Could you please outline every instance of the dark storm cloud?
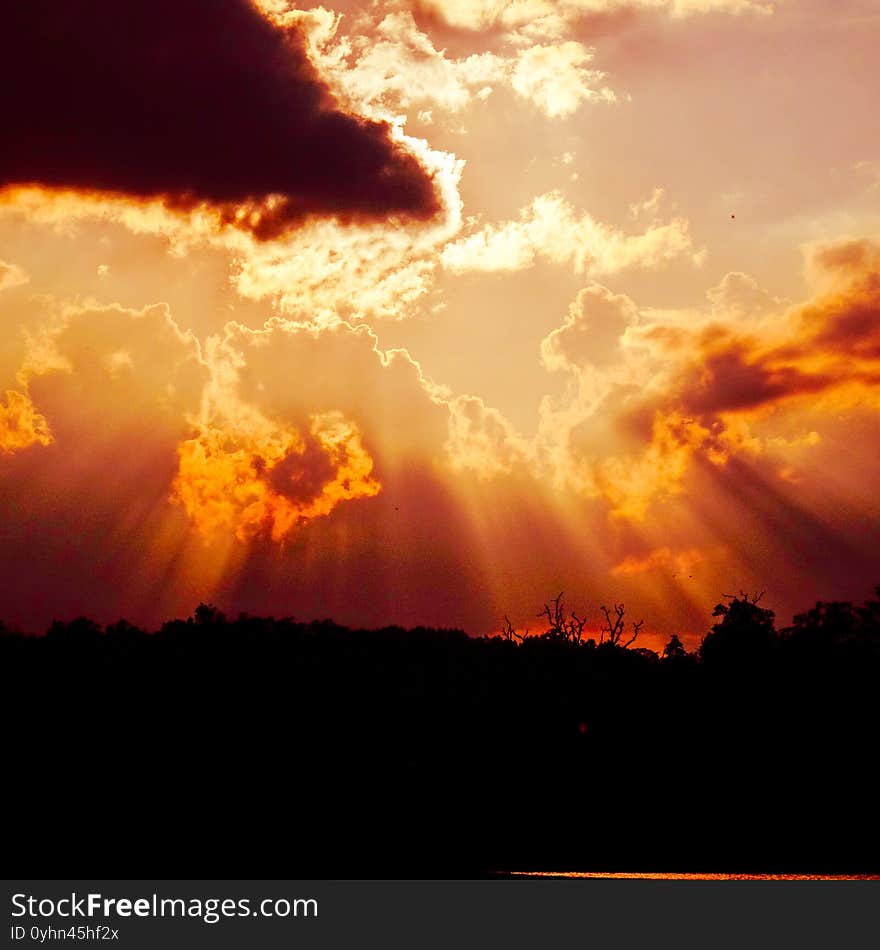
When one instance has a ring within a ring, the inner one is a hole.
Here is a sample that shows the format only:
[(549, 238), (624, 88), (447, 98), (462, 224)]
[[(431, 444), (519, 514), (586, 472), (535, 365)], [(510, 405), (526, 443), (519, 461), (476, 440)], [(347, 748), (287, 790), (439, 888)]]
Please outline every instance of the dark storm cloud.
[(789, 397), (819, 392), (836, 383), (837, 379), (827, 374), (803, 372), (797, 365), (776, 365), (769, 359), (751, 355), (742, 343), (732, 343), (726, 349), (706, 355), (702, 362), (686, 380), (681, 399), (684, 410), (698, 414), (753, 409)]
[(658, 414), (669, 421), (660, 431), (663, 438), (671, 434), (680, 444), (694, 443), (693, 423), (699, 423), (704, 432), (702, 445), (728, 453), (729, 447), (718, 439), (728, 431), (731, 415), (773, 410), (789, 401), (824, 398), (824, 412), (835, 412), (835, 406), (852, 406), (854, 399), (876, 410), (880, 376), (880, 243), (865, 241), (843, 241), (816, 250), (810, 261), (811, 269), (821, 276), (823, 288), (814, 298), (792, 309), (783, 330), (738, 334), (735, 327), (718, 322), (692, 330), (684, 326), (648, 326), (639, 336), (662, 354), (682, 358), (665, 391), (629, 405), (616, 418), (619, 433), (646, 443), (655, 439)]
[(305, 505), (318, 499), (326, 485), (334, 480), (337, 468), (325, 449), (314, 436), (308, 435), (300, 451), (294, 450), (290, 451), (266, 473), (264, 460), (258, 458), (254, 464), (259, 474), (267, 480), (272, 490), (293, 502)]
[(817, 345), (845, 356), (865, 360), (880, 360), (880, 272), (871, 272), (847, 291), (832, 298), (823, 306), (808, 307), (804, 314), (805, 323), (821, 327), (814, 340)]
[(432, 180), (414, 158), (393, 145), (386, 125), (342, 113), (306, 58), (299, 34), (274, 27), (246, 0), (31, 0), (4, 4), (0, 32), (0, 86), (5, 92), (0, 124), (0, 185), (34, 184), (164, 199), (169, 206), (187, 208), (206, 201), (220, 207), (230, 222), (236, 206), (261, 203), (270, 195), (282, 196), (253, 217), (237, 223), (261, 238), (273, 238), (309, 216), (336, 216), (344, 220), (401, 217), (427, 219), (439, 210)]

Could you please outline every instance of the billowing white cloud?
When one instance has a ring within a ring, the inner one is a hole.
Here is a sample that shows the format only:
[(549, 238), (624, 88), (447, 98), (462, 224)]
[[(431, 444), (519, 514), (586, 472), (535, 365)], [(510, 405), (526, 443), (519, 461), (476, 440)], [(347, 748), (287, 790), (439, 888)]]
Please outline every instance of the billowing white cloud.
[(365, 11), (356, 23), (357, 29), (346, 34), (342, 16), (320, 7), (311, 10), (287, 9), (283, 3), (271, 15), (278, 23), (298, 27), (305, 35), (310, 58), (346, 108), (372, 117), (394, 122), (399, 120), (400, 112), (415, 104), (423, 109), (430, 103), (447, 113), (454, 113), (465, 107), (487, 86), (504, 79), (508, 66), (503, 57), (487, 52), (456, 59), (437, 49), (428, 35), (419, 29), (410, 11), (402, 10), (372, 16)]
[(602, 71), (585, 68), (592, 58), (592, 52), (582, 44), (574, 41), (569, 41), (560, 44), (531, 46), (520, 53), (513, 68), (511, 84), (517, 94), (533, 103), (550, 118), (568, 117), (577, 111), (583, 101), (595, 100), (614, 101), (616, 97), (612, 90), (600, 85), (605, 75)]
[(736, 319), (755, 319), (779, 311), (786, 305), (786, 301), (774, 296), (759, 286), (756, 280), (748, 275), (740, 272), (728, 272), (719, 284), (708, 291), (707, 295), (713, 314)]
[(230, 255), (232, 284), (241, 295), (252, 300), (272, 299), (277, 309), (300, 320), (324, 321), (342, 316), (355, 319), (404, 317), (433, 284), (436, 250), (459, 231), (461, 223), (461, 199), (457, 190), (463, 163), (452, 154), (431, 148), (424, 140), (408, 137), (398, 125), (393, 131), (394, 138), (407, 146), (430, 172), (444, 210), (435, 222), (405, 227), (396, 222), (354, 226), (332, 220), (313, 221), (275, 241), (259, 242), (239, 229), (223, 227), (217, 213), (206, 206), (180, 215), (158, 202), (144, 202), (33, 188), (7, 189), (0, 196), (0, 214), (21, 217), (32, 223), (73, 235), (84, 222), (99, 220), (119, 224), (137, 235), (157, 235), (167, 241), (169, 253), (182, 258), (199, 245), (216, 248)]
[(418, 0), (419, 4), (433, 11), (451, 25), (464, 29), (477, 31), (497, 27), (535, 32), (539, 29), (542, 35), (558, 35), (562, 24), (571, 24), (586, 16), (623, 10), (661, 11), (673, 16), (685, 16), (714, 12), (735, 14), (750, 13), (764, 14), (772, 12), (773, 4), (768, 0)]
[(450, 416), (450, 427), (449, 438), (445, 446), (449, 462), (454, 470), (472, 472), (485, 479), (492, 478), (502, 474), (521, 473), (530, 469), (532, 465), (533, 448), (498, 410), (488, 406), (478, 397), (465, 395), (456, 397), (449, 402)]
[(593, 50), (576, 40), (534, 42), (525, 35), (512, 36), (508, 48), (499, 52), (481, 52), (458, 58), (436, 48), (429, 36), (419, 29), (410, 11), (399, 11), (359, 23), (359, 33), (343, 33), (341, 19), (320, 8), (310, 11), (289, 11), (277, 18), (284, 22), (299, 24), (309, 39), (310, 56), (342, 101), (352, 110), (394, 122), (401, 111), (417, 105), (423, 113), (428, 104), (446, 114), (457, 113), (478, 99), (485, 99), (495, 86), (506, 85), (552, 119), (572, 115), (583, 102), (591, 100), (613, 101), (616, 95), (601, 83), (606, 76), (599, 69), (587, 68), (593, 57)]
[(575, 371), (590, 366), (602, 366), (619, 362), (623, 357), (621, 342), (625, 330), (638, 320), (638, 312), (632, 300), (624, 295), (616, 295), (603, 286), (595, 283), (581, 290), (569, 309), (565, 322), (545, 337), (541, 343), (542, 362), (547, 369)]
[(550, 192), (536, 198), (520, 212), (519, 218), (499, 225), (489, 224), (473, 233), (448, 244), (441, 253), (442, 264), (450, 271), (513, 271), (531, 267), (539, 257), (558, 264), (569, 264), (578, 273), (610, 274), (632, 266), (653, 268), (679, 257), (690, 257), (696, 264), (702, 261), (703, 253), (694, 249), (687, 221), (678, 217), (666, 223), (654, 223), (641, 233), (629, 234), (597, 221), (587, 212), (578, 214), (560, 192)]

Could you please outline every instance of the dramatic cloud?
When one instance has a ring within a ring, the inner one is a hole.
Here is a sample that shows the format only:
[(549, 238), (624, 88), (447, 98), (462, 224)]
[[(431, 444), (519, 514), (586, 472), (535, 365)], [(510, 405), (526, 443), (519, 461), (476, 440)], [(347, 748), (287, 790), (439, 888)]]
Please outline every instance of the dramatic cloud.
[(624, 295), (615, 295), (599, 284), (593, 284), (580, 291), (576, 299), (570, 306), (568, 316), (563, 325), (552, 331), (541, 343), (542, 362), (548, 370), (577, 370), (581, 368), (619, 362), (622, 357), (620, 345), (625, 330), (637, 321), (638, 313), (634, 303)]
[(337, 220), (310, 220), (275, 241), (257, 242), (240, 229), (217, 230), (217, 216), (204, 205), (183, 217), (155, 202), (142, 202), (33, 187), (11, 187), (0, 192), (0, 224), (3, 218), (71, 237), (86, 229), (93, 233), (103, 224), (118, 224), (136, 236), (160, 236), (172, 257), (181, 258), (208, 247), (228, 255), (232, 285), (241, 296), (255, 300), (271, 298), (278, 309), (300, 320), (329, 321), (339, 318), (401, 318), (410, 314), (415, 303), (432, 289), (437, 249), (458, 232), (461, 224), (461, 202), (457, 188), (463, 163), (450, 154), (432, 150), (421, 140), (406, 139), (408, 147), (417, 152), (423, 165), (430, 167), (444, 213), (429, 225), (403, 229), (388, 221), (350, 227)]
[(778, 479), (793, 485), (803, 481), (794, 460), (822, 443), (822, 433), (837, 424), (843, 413), (876, 411), (880, 406), (880, 246), (870, 241), (846, 241), (813, 247), (806, 266), (816, 295), (795, 307), (767, 293), (750, 276), (732, 271), (707, 293), (708, 308), (676, 313), (638, 309), (633, 300), (594, 283), (580, 291), (563, 323), (542, 339), (541, 356), (544, 367), (566, 378), (564, 393), (543, 399), (531, 460), (540, 476), (586, 497), (605, 497), (614, 516), (642, 522), (655, 501), (681, 495), (697, 461), (722, 469), (736, 459), (769, 459)]
[(836, 244), (816, 251), (811, 267), (823, 270), (833, 289), (790, 311), (784, 324), (762, 337), (737, 334), (733, 322), (729, 328), (710, 325), (691, 338), (690, 369), (679, 376), (676, 399), (684, 412), (702, 417), (778, 405), (784, 400), (860, 386), (869, 390), (880, 383), (880, 247), (867, 241)]
[[(338, 97), (354, 111), (393, 121), (400, 110), (416, 105), (433, 105), (444, 115), (457, 114), (477, 100), (486, 100), (497, 86), (507, 86), (550, 118), (563, 118), (575, 113), (583, 102), (591, 100), (614, 101), (616, 95), (602, 83), (606, 75), (600, 70), (587, 68), (595, 52), (578, 41), (535, 43), (523, 37), (511, 37), (512, 42), (504, 49), (480, 52), (457, 58), (436, 47), (429, 35), (420, 29), (411, 13), (402, 11), (368, 19), (367, 14), (360, 14), (357, 33), (342, 33), (341, 19), (322, 8), (308, 11), (291, 10), (274, 14), (278, 24), (296, 24), (307, 36), (309, 54)], [(433, 111), (429, 116), (423, 111), (418, 117), (424, 122), (433, 121)]]
[(373, 462), (362, 446), (357, 428), (339, 413), (328, 413), (312, 417), (308, 433), (286, 432), (261, 419), (262, 425), (255, 427), (253, 415), (241, 432), (232, 427), (204, 427), (197, 437), (181, 444), (179, 472), (174, 484), (174, 497), (183, 505), (197, 527), (210, 538), (218, 532), (233, 532), (242, 541), (263, 535), (278, 543), (311, 519), (329, 514), (339, 502), (378, 494), (382, 487), (371, 476)]
[(53, 439), (47, 420), (35, 408), (28, 395), (15, 390), (6, 390), (5, 406), (0, 402), (0, 451), (10, 453), (24, 449), (34, 445), (50, 445)]
[(213, 373), (205, 410), (212, 417), (241, 420), (250, 411), (262, 418), (281, 421), (302, 431), (310, 431), (310, 417), (338, 412), (357, 427), (367, 451), (377, 459), (377, 476), (381, 482), (389, 468), (412, 463), (412, 459), (438, 456), (448, 435), (448, 410), (442, 393), (423, 377), (419, 364), (404, 350), (382, 350), (375, 332), (365, 325), (353, 326), (339, 320), (319, 327), (275, 318), (257, 331), (233, 322), (226, 325), (223, 336), (213, 341), (207, 356)]
[(760, 287), (754, 278), (739, 272), (729, 272), (717, 286), (709, 290), (707, 294), (713, 313), (723, 319), (738, 320), (759, 318), (769, 313), (777, 312), (786, 304)]
[(381, 352), (374, 334), (366, 326), (354, 327), (339, 321), (321, 327), (275, 319), (258, 331), (231, 322), (208, 346), (207, 360), (211, 375), (197, 423), (198, 433), (181, 444), (173, 497), (182, 505), (193, 522), (206, 536), (233, 535), (242, 541), (267, 539), (282, 543), (314, 518), (328, 515), (342, 502), (376, 496), (398, 468), (432, 456), (440, 463), (449, 433), (449, 409), (405, 351)]
[(544, 599), (564, 589), (575, 605), (623, 599), (659, 630), (701, 634), (721, 590), (780, 587), (791, 599), (860, 596), (875, 580), (880, 471), (880, 256), (870, 58), (876, 26), (852, 10), (833, 18), (818, 1), (772, 7), (758, 0), (328, 0), (322, 5), (285, 0), (92, 0), (8, 4), (0, 44), (5, 97), (0, 145), (0, 258), (0, 306), (0, 494), (2, 505), (0, 617), (33, 626), (82, 612), (154, 623), (211, 599), (225, 610), (332, 617), (344, 623), (456, 623), (477, 634), (496, 629), (504, 613), (525, 628)]
[[(819, 443), (822, 428), (842, 412), (858, 409), (871, 411), (880, 407), (880, 246), (870, 241), (845, 241), (814, 248), (807, 266), (819, 291), (813, 299), (778, 314), (775, 320), (757, 319), (769, 297), (744, 275), (731, 273), (709, 294), (713, 315), (693, 326), (646, 321), (625, 331), (624, 340), (636, 352), (649, 353), (646, 395), (630, 402), (617, 416), (623, 430), (648, 441), (643, 455), (606, 459), (600, 466), (602, 488), (622, 515), (643, 517), (653, 496), (678, 491), (695, 455), (721, 467), (736, 455), (754, 456)], [(811, 425), (800, 437), (782, 436), (774, 428), (785, 413), (807, 413), (799, 425)], [(748, 290), (751, 318), (744, 317), (741, 294), (729, 294), (733, 287)], [(793, 470), (781, 464), (780, 477), (792, 482)], [(719, 306), (724, 298), (733, 305), (723, 318)], [(762, 425), (765, 435), (755, 435)]]
[(431, 103), (446, 113), (459, 111), (470, 103), (473, 97), (488, 94), (493, 83), (504, 79), (508, 67), (504, 58), (492, 53), (478, 53), (457, 60), (436, 48), (429, 36), (418, 28), (409, 12), (391, 13), (375, 21), (368, 35), (364, 30), (366, 23), (361, 19), (359, 32), (349, 35), (340, 32), (340, 19), (319, 8), (311, 11), (291, 11), (278, 17), (279, 22), (295, 24), (306, 34), (310, 54), (339, 97), (359, 112), (391, 119), (397, 110), (415, 104)]
[(274, 319), (256, 331), (231, 322), (207, 350), (212, 376), (203, 405), (198, 435), (182, 444), (175, 494), (196, 525), (206, 533), (234, 532), (241, 541), (264, 536), (282, 542), (306, 522), (331, 512), (340, 502), (375, 496), (388, 485), (395, 492), (406, 472), (427, 462), (438, 472), (472, 472), (481, 480), (512, 473), (531, 473), (530, 447), (502, 414), (473, 395), (454, 395), (424, 376), (420, 367), (404, 349), (383, 351), (373, 330), (339, 321), (321, 326)]
[(426, 157), (435, 166), (446, 213), (434, 226), (418, 230), (379, 228), (346, 228), (329, 221), (311, 222), (283, 241), (248, 249), (235, 259), (232, 276), (237, 292), (252, 299), (272, 298), (279, 309), (299, 321), (334, 322), (341, 317), (356, 321), (367, 318), (402, 318), (410, 315), (418, 302), (433, 288), (438, 249), (460, 228), (460, 200), (456, 190), (462, 165), (451, 155), (431, 153)]
[(208, 0), (78, 0), (61, 5), (44, 2), (16, 3), (5, 10), (0, 43), (0, 85), (11, 92), (4, 103), (0, 185), (36, 185), (160, 199), (170, 206), (187, 209), (206, 204), (220, 209), (222, 221), (252, 232), (257, 238), (273, 238), (310, 216), (334, 216), (343, 219), (431, 218), (440, 209), (432, 181), (416, 159), (393, 141), (388, 125), (342, 113), (306, 57), (298, 31), (271, 25), (248, 0), (230, 0), (219, 5)]
[(532, 46), (520, 54), (513, 69), (512, 80), (513, 89), (522, 97), (530, 100), (548, 116), (552, 118), (568, 116), (576, 112), (582, 102), (593, 99), (614, 101), (615, 94), (607, 88), (596, 88), (604, 77), (603, 72), (585, 68), (592, 58), (592, 52), (581, 43), (571, 41), (560, 44)]
[(485, 479), (490, 479), (502, 474), (522, 473), (531, 470), (533, 449), (498, 410), (488, 406), (478, 397), (466, 395), (454, 398), (450, 404), (450, 435), (445, 447), (451, 465), (455, 470), (472, 472)]
[(694, 548), (678, 551), (673, 551), (668, 545), (655, 549), (644, 555), (630, 555), (612, 568), (611, 574), (615, 576), (623, 576), (636, 575), (659, 570), (672, 572), (673, 575), (691, 570), (705, 558), (704, 553), (698, 549)]
[(560, 264), (569, 264), (578, 272), (612, 273), (633, 266), (656, 267), (679, 256), (690, 256), (697, 264), (703, 256), (693, 249), (687, 221), (678, 217), (665, 224), (653, 224), (641, 234), (631, 235), (597, 221), (588, 213), (578, 214), (559, 192), (550, 192), (534, 199), (520, 214), (519, 219), (496, 225), (488, 224), (479, 230), (446, 246), (440, 255), (444, 266), (453, 272), (480, 271), (515, 271), (531, 267), (539, 257)]

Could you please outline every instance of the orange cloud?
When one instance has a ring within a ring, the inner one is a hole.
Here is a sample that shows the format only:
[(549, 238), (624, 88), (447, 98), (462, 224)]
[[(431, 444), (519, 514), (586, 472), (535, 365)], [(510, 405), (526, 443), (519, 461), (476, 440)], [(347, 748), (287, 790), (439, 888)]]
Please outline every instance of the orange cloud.
[(439, 390), (422, 377), (419, 367), (404, 350), (381, 351), (374, 332), (365, 326), (354, 327), (340, 321), (320, 327), (275, 318), (258, 331), (230, 321), (222, 336), (210, 340), (206, 357), (210, 372), (195, 436), (181, 443), (173, 496), (205, 536), (224, 532), (243, 541), (265, 538), (281, 543), (308, 522), (330, 514), (341, 502), (378, 495), (384, 483), (401, 469), (433, 459), (441, 461), (450, 431), (450, 409)]
[[(799, 444), (817, 444), (820, 436), (813, 432), (808, 440), (782, 438), (777, 431), (785, 412), (804, 406), (819, 429), (823, 418), (850, 408), (880, 409), (880, 246), (872, 242), (841, 242), (814, 250), (810, 264), (822, 288), (816, 297), (745, 334), (737, 326), (743, 315), (737, 308), (723, 320), (715, 299), (713, 320), (693, 327), (655, 323), (636, 327), (627, 332), (628, 344), (644, 345), (661, 368), (650, 395), (625, 409), (618, 418), (623, 428), (648, 440), (643, 457), (606, 461), (606, 491), (621, 512), (642, 517), (652, 496), (677, 490), (695, 452), (716, 465), (724, 465), (733, 453), (757, 454)], [(758, 439), (752, 430), (759, 422), (771, 428), (771, 435)], [(749, 287), (749, 297), (756, 299), (755, 288)]]
[(653, 550), (644, 555), (629, 555), (611, 569), (610, 573), (614, 576), (631, 576), (658, 570), (672, 571), (676, 573), (683, 573), (703, 561), (704, 557), (703, 553), (697, 548), (690, 548), (674, 552), (668, 545)]
[(185, 441), (179, 448), (179, 469), (173, 485), (173, 498), (183, 506), (194, 523), (206, 536), (219, 531), (233, 531), (242, 542), (261, 535), (280, 543), (298, 527), (315, 518), (328, 515), (342, 501), (377, 495), (382, 487), (372, 475), (373, 461), (363, 447), (358, 429), (339, 412), (312, 416), (308, 434), (271, 427), (253, 433), (205, 426), (195, 438)]
[(737, 334), (734, 329), (721, 328), (690, 342), (697, 349), (678, 387), (677, 400), (684, 411), (703, 416), (778, 406), (786, 400), (855, 387), (873, 390), (880, 382), (880, 246), (865, 242), (846, 242), (818, 250), (812, 265), (823, 269), (835, 288), (790, 311), (786, 325), (767, 333), (768, 339)]
[(47, 419), (36, 410), (29, 396), (25, 393), (13, 390), (6, 390), (6, 405), (0, 404), (0, 450), (7, 453), (15, 452), (36, 445), (46, 446), (52, 443), (53, 439)]

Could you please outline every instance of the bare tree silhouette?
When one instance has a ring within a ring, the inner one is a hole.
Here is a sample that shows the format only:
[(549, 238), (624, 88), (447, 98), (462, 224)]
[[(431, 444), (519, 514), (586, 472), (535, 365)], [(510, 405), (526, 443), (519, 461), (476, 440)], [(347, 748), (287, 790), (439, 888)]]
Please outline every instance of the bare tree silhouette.
[(644, 624), (644, 619), (632, 623), (632, 636), (626, 642), (622, 642), (625, 630), (625, 604), (616, 602), (613, 606), (615, 617), (611, 618), (611, 611), (603, 604), (600, 608), (605, 617), (605, 624), (600, 626), (602, 633), (600, 643), (607, 642), (615, 646), (626, 648), (632, 645), (639, 635), (641, 629)]
[(504, 624), (502, 628), (502, 635), (506, 640), (511, 642), (518, 641), (522, 644), (529, 635), (529, 629), (525, 628), (523, 632), (519, 633), (507, 615), (504, 616)]
[(551, 638), (557, 638), (577, 644), (581, 644), (585, 627), (587, 622), (586, 617), (582, 617), (573, 611), (566, 615), (563, 599), (564, 592), (560, 592), (550, 603), (545, 602), (544, 606), (538, 617), (546, 617), (549, 627), (545, 635)]

